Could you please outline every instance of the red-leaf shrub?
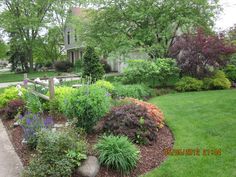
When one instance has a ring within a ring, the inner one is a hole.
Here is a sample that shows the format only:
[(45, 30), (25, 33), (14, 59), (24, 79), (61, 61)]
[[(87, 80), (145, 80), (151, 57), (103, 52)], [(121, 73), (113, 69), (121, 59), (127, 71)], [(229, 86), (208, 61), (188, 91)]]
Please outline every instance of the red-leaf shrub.
[(202, 29), (198, 29), (196, 34), (185, 34), (179, 37), (177, 37), (175, 42), (170, 50), (170, 55), (177, 59), (177, 63), (181, 70), (182, 74), (183, 74), (197, 78), (202, 78), (208, 76), (212, 74), (212, 69), (219, 68), (226, 65), (227, 63), (226, 57), (230, 56), (232, 54), (236, 52), (235, 46), (226, 43), (223, 35), (208, 35), (204, 33)]
[(157, 132), (158, 130), (156, 122), (151, 118), (146, 109), (146, 108), (139, 105), (133, 104), (127, 104), (129, 105), (125, 105), (113, 108), (107, 116), (106, 116), (104, 120), (103, 131), (116, 135), (124, 135), (129, 137), (134, 143), (141, 144), (152, 144), (153, 141), (156, 141), (157, 137)]
[(22, 112), (24, 111), (25, 105), (24, 101), (20, 99), (17, 99), (9, 101), (7, 105), (4, 110), (5, 115), (7, 119), (12, 119), (16, 116), (19, 111)]
[(164, 125), (164, 117), (162, 112), (154, 105), (150, 103), (138, 100), (139, 99), (129, 98), (124, 99), (128, 101), (129, 101), (142, 107), (146, 109), (148, 116), (152, 118), (156, 123), (158, 127), (158, 128), (162, 128)]
[(125, 135), (129, 137), (134, 142), (138, 144), (146, 144), (146, 143), (150, 144), (154, 141), (156, 141), (157, 134), (158, 128), (162, 128), (164, 126), (164, 122), (163, 113), (155, 106), (149, 103), (132, 98), (127, 98), (123, 100), (128, 103), (122, 106), (114, 107), (110, 112), (105, 118), (104, 121), (103, 130), (117, 135)]

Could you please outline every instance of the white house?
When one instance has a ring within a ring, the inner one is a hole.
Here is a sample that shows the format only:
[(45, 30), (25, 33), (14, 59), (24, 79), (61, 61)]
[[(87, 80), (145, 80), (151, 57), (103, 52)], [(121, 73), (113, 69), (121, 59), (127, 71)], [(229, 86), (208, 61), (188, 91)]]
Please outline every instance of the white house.
[[(81, 44), (76, 34), (76, 29), (75, 29), (68, 23), (65, 28), (64, 31), (64, 37), (65, 49), (67, 53), (67, 57), (70, 62), (74, 64), (75, 64), (76, 60), (78, 60), (82, 59), (85, 46)], [(108, 64), (110, 65), (113, 72), (122, 72), (123, 70), (127, 65), (125, 61), (129, 59), (145, 59), (149, 58), (148, 54), (143, 52), (144, 51), (140, 51), (137, 49), (125, 55), (123, 55), (109, 56), (107, 60)], [(82, 9), (82, 8), (77, 7), (71, 9), (72, 16), (81, 16), (85, 15), (86, 11), (86, 9)]]

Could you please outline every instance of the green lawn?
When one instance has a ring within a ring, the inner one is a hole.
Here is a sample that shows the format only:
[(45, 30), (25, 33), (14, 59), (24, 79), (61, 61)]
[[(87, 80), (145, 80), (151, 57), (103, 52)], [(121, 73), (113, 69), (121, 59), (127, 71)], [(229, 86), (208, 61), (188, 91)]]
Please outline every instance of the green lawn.
[[(23, 81), (24, 74), (18, 74), (12, 73), (6, 72), (8, 73), (0, 73), (0, 83), (8, 82), (12, 82)], [(34, 72), (28, 73), (28, 77), (31, 79), (33, 78), (42, 77), (47, 76), (45, 77), (55, 76), (59, 74), (57, 72), (49, 71), (47, 72)]]
[[(191, 149), (200, 148), (200, 156), (169, 156), (165, 162), (160, 167), (148, 173), (145, 177), (231, 177), (236, 176), (236, 90), (226, 90), (222, 91), (193, 92), (172, 94), (154, 98), (149, 101), (160, 107), (164, 112), (167, 123), (173, 132), (175, 139), (174, 149)], [(208, 149), (212, 150), (217, 149), (221, 149), (222, 153), (220, 156), (213, 155), (207, 156), (202, 155), (202, 149)]]

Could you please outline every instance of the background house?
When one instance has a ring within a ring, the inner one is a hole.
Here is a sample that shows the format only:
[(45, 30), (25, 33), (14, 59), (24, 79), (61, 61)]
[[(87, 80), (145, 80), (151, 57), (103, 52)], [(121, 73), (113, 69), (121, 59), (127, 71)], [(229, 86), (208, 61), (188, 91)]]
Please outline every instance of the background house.
[[(64, 37), (65, 49), (67, 53), (67, 58), (71, 63), (75, 64), (76, 61), (82, 59), (85, 46), (80, 42), (76, 34), (76, 29), (73, 28), (73, 25), (71, 25), (68, 22), (64, 30)], [(148, 54), (144, 52), (137, 49), (132, 51), (125, 55), (119, 55), (121, 54), (113, 55), (109, 56), (107, 59), (108, 64), (111, 66), (111, 70), (114, 72), (122, 72), (126, 66), (127, 66), (126, 61), (130, 59), (145, 59), (149, 58)], [(86, 9), (78, 8), (80, 7), (76, 7), (71, 9), (71, 12), (70, 12), (72, 16), (82, 16), (86, 13)]]
[[(83, 45), (79, 43), (76, 33), (76, 29), (74, 29), (68, 22), (64, 30), (64, 39), (65, 49), (67, 53), (67, 58), (71, 63), (75, 64), (76, 60), (82, 59), (84, 46), (81, 46)], [(79, 8), (72, 8), (70, 13), (71, 13), (72, 16), (80, 16), (84, 13), (83, 9)]]

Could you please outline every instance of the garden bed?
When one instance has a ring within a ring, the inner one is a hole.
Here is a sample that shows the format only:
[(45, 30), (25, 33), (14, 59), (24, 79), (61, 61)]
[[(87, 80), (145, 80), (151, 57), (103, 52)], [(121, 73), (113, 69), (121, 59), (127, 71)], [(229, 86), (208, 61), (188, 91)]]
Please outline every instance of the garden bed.
[[(171, 130), (166, 126), (165, 126), (161, 129), (160, 129), (157, 135), (157, 140), (153, 145), (149, 146), (140, 145), (139, 147), (140, 151), (140, 155), (141, 157), (137, 165), (137, 167), (127, 176), (134, 177), (143, 174), (157, 167), (167, 158), (163, 151), (167, 148), (171, 148), (173, 147), (174, 139), (172, 135)], [(3, 123), (6, 128), (9, 135), (11, 141), (14, 147), (24, 166), (27, 166), (30, 160), (31, 154), (34, 154), (34, 151), (31, 151), (26, 145), (22, 144), (23, 136), (23, 131), (21, 127), (20, 126), (16, 127), (13, 126), (14, 122), (14, 120), (3, 120)], [(101, 168), (97, 176), (98, 177), (118, 177), (122, 175), (119, 172), (111, 170), (105, 167), (101, 167)], [(90, 147), (89, 154), (90, 155), (96, 155), (94, 151), (92, 149), (93, 145), (97, 142), (97, 140), (100, 135), (101, 134), (90, 134), (86, 137)], [(78, 175), (74, 174), (74, 177)], [(62, 122), (64, 121), (59, 121)]]

